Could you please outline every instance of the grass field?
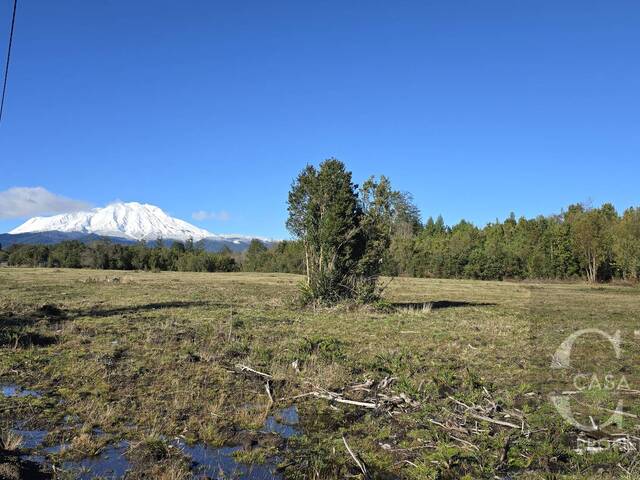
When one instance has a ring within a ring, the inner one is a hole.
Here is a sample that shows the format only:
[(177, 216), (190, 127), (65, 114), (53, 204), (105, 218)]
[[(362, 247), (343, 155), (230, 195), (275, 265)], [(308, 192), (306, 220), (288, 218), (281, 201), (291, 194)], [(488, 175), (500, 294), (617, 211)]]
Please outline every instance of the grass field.
[[(209, 477), (318, 479), (365, 478), (385, 479), (470, 478), (639, 478), (637, 451), (640, 341), (640, 289), (636, 286), (409, 279), (393, 279), (384, 293), (384, 301), (375, 307), (340, 307), (312, 311), (295, 304), (300, 276), (277, 274), (203, 274), (0, 268), (0, 384), (5, 386), (0, 401), (3, 449), (0, 476), (16, 476), (38, 466), (47, 476), (70, 477), (101, 474), (99, 459), (107, 452), (117, 452), (130, 478), (189, 478), (197, 473), (197, 452), (225, 453), (225, 463)], [(571, 351), (569, 368), (552, 368), (554, 353), (571, 333), (588, 328), (621, 335), (618, 359), (612, 341), (592, 330), (579, 337)], [(573, 418), (582, 425), (600, 427), (591, 433), (569, 423), (550, 402), (551, 392), (567, 392)], [(603, 427), (620, 399), (624, 402), (623, 420)], [(29, 442), (35, 432), (43, 432), (39, 441)], [(293, 420), (282, 412), (296, 412)]]

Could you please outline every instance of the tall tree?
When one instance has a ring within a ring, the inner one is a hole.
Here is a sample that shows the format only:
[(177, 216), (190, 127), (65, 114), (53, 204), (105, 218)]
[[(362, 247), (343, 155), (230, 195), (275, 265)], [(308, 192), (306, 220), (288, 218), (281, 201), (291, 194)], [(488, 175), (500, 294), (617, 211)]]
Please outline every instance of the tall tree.
[(399, 205), (397, 193), (392, 190), (389, 181), (383, 176), (378, 182), (374, 177), (367, 180), (360, 190), (352, 181), (352, 176), (342, 162), (332, 158), (323, 162), (318, 170), (309, 165), (301, 172), (292, 186), (288, 200), (289, 217), (287, 223), (288, 230), (303, 242), (307, 279), (307, 293), (313, 301), (324, 303), (332, 303), (347, 298), (357, 298), (363, 301), (372, 301), (376, 295), (376, 286), (383, 258), (388, 248), (397, 213), (395, 207)]
[(307, 279), (307, 291), (312, 300), (327, 303), (354, 296), (354, 281), (355, 269), (362, 251), (360, 238), (362, 213), (351, 174), (340, 161), (332, 158), (323, 162), (317, 171), (313, 166), (308, 166), (301, 172), (292, 186), (288, 200), (289, 217), (287, 221), (287, 227), (292, 234), (303, 241)]
[(246, 252), (244, 257), (243, 268), (246, 271), (263, 271), (264, 264), (266, 263), (266, 255), (268, 250), (264, 243), (257, 239), (252, 239)]
[(572, 239), (575, 251), (580, 259), (588, 281), (592, 283), (598, 281), (598, 273), (605, 263), (611, 257), (612, 235), (612, 226), (617, 216), (611, 204), (605, 204), (599, 209), (574, 208), (570, 207), (568, 218), (571, 224)]
[(629, 208), (624, 213), (615, 230), (613, 248), (616, 260), (616, 263), (625, 279), (637, 280), (640, 275), (640, 208)]
[(372, 177), (365, 181), (361, 187), (359, 199), (363, 214), (360, 227), (361, 248), (357, 266), (357, 290), (360, 297), (366, 301), (374, 300), (376, 294), (376, 287), (383, 260), (389, 249), (394, 230), (401, 224), (400, 213), (408, 215), (404, 208), (403, 199), (398, 192), (393, 191), (388, 178), (381, 176), (379, 181)]

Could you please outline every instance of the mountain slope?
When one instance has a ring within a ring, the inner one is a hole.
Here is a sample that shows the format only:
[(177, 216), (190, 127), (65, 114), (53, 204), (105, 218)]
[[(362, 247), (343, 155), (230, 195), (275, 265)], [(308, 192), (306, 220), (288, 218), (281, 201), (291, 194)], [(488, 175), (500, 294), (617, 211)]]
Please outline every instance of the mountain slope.
[[(117, 243), (131, 243), (142, 240), (151, 242), (161, 238), (169, 244), (173, 241), (184, 241), (191, 238), (207, 251), (217, 251), (227, 248), (233, 251), (245, 251), (253, 237), (237, 235), (217, 235), (179, 219), (170, 216), (156, 206), (134, 202), (120, 202), (88, 211), (78, 212), (45, 217), (34, 217), (6, 234), (0, 234), (0, 244), (6, 247), (15, 243), (32, 244), (52, 244), (67, 240), (77, 240), (87, 243), (102, 239)], [(259, 238), (268, 245), (273, 245), (273, 241), (269, 239)]]
[(135, 240), (154, 240), (158, 238), (185, 240), (192, 238), (196, 241), (204, 238), (215, 237), (215, 235), (179, 219), (171, 217), (157, 207), (151, 205), (134, 202), (128, 203), (115, 203), (102, 208), (97, 208), (90, 211), (64, 214), (47, 217), (34, 217), (10, 232), (12, 234), (55, 231), (64, 232), (75, 232), (120, 237)]
[(89, 234), (77, 232), (46, 231), (48, 232), (30, 232), (14, 234), (8, 233), (0, 234), (0, 245), (4, 250), (15, 244), (44, 245), (53, 245), (65, 241), (77, 240), (86, 243), (107, 239), (113, 241), (113, 243), (128, 244), (132, 244), (136, 241), (118, 237), (107, 237), (94, 234)]
[[(117, 244), (130, 245), (136, 243), (136, 240), (127, 239), (122, 237), (104, 236), (91, 233), (50, 231), (44, 232), (33, 232), (13, 234), (8, 233), (0, 234), (0, 245), (4, 250), (15, 244), (44, 245), (53, 245), (65, 241), (75, 240), (88, 244), (97, 241), (107, 241)], [(217, 252), (228, 249), (234, 252), (241, 252), (246, 250), (249, 246), (250, 240), (245, 237), (240, 238), (230, 237), (211, 237), (194, 242), (196, 246), (210, 252)], [(165, 246), (169, 246), (174, 242), (171, 240), (164, 241)], [(270, 246), (275, 242), (264, 240), (265, 245)], [(154, 241), (149, 241), (148, 246), (154, 246)]]

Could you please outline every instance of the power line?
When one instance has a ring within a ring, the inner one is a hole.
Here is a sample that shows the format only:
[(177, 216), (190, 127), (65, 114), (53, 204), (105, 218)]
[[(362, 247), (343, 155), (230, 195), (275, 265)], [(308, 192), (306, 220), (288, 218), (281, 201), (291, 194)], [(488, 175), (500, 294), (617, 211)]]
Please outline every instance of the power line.
[(0, 103), (0, 121), (1, 123), (6, 92), (8, 75), (10, 59), (13, 37), (17, 6), (17, 0), (14, 0), (11, 26), (5, 67), (4, 76), (4, 81), (1, 100)]

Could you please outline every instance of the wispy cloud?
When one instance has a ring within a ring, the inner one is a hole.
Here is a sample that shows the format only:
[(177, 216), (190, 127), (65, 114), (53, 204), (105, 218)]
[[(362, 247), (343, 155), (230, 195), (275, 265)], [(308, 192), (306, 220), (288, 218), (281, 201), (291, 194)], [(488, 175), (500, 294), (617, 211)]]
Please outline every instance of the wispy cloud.
[(211, 211), (200, 210), (192, 213), (192, 218), (199, 221), (208, 220), (226, 221), (230, 219), (230, 215), (228, 212), (224, 211), (215, 212)]
[(14, 187), (0, 192), (0, 219), (7, 219), (41, 215), (49, 215), (84, 210), (91, 207), (85, 202), (76, 200), (52, 193), (42, 187)]

